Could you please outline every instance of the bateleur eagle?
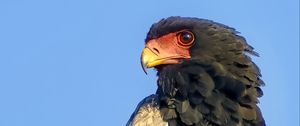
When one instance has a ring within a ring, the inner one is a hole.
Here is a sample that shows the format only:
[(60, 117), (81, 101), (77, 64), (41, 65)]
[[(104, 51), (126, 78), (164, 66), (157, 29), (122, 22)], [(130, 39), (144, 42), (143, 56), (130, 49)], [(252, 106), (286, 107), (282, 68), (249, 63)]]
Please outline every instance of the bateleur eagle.
[(128, 122), (126, 126), (265, 126), (265, 122), (258, 106), (258, 98), (263, 95), (261, 88), (264, 84), (261, 78), (261, 74), (259, 69), (254, 62), (251, 61), (250, 55), (258, 56), (251, 46), (247, 44), (245, 38), (239, 35), (235, 29), (219, 23), (210, 20), (186, 17), (169, 17), (158, 22), (152, 25), (145, 40), (145, 47), (141, 56), (141, 62), (143, 69), (154, 67), (157, 71), (158, 80), (157, 81), (158, 88), (156, 93), (144, 98), (138, 105)]

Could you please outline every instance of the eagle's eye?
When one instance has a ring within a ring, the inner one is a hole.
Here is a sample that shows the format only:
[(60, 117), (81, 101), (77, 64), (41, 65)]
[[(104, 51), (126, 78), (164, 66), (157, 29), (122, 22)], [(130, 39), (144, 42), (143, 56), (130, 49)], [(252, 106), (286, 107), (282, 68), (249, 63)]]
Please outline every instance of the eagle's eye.
[(189, 47), (194, 43), (194, 38), (195, 40), (194, 35), (192, 32), (185, 30), (186, 31), (179, 32), (178, 37), (178, 43), (180, 46)]

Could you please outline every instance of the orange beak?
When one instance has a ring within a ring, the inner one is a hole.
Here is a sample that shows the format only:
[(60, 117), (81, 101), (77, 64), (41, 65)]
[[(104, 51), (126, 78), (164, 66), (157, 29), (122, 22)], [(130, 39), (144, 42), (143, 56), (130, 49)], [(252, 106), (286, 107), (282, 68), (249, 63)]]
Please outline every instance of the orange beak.
[(169, 64), (177, 64), (181, 62), (183, 60), (181, 59), (186, 59), (190, 58), (189, 51), (184, 49), (180, 48), (173, 43), (169, 41), (163, 41), (155, 40), (155, 39), (149, 41), (143, 51), (141, 57), (141, 65), (143, 69), (143, 70), (147, 75), (146, 69), (149, 68), (155, 67), (160, 65)]

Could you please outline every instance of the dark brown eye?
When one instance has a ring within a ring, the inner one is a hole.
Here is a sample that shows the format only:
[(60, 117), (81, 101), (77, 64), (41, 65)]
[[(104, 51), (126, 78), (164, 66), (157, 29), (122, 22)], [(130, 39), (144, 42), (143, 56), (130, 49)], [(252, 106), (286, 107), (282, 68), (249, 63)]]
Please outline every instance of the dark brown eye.
[(193, 44), (194, 40), (194, 34), (192, 32), (188, 31), (183, 31), (179, 33), (178, 36), (178, 44), (182, 46), (191, 46)]

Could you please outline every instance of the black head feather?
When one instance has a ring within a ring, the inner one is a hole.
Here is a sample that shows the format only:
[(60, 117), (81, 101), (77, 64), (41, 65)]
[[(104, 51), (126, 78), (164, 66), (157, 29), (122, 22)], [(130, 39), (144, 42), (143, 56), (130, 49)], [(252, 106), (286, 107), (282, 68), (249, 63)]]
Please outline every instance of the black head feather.
[(234, 29), (222, 24), (206, 19), (202, 19), (190, 17), (183, 17), (177, 16), (173, 16), (165, 19), (162, 19), (158, 22), (153, 24), (150, 29), (145, 40), (146, 42), (152, 39), (155, 39), (160, 37), (166, 34), (184, 29), (196, 29), (200, 27), (200, 28), (206, 25), (214, 24), (218, 25), (227, 29), (231, 29), (234, 32), (239, 33), (235, 31), (234, 30)]

